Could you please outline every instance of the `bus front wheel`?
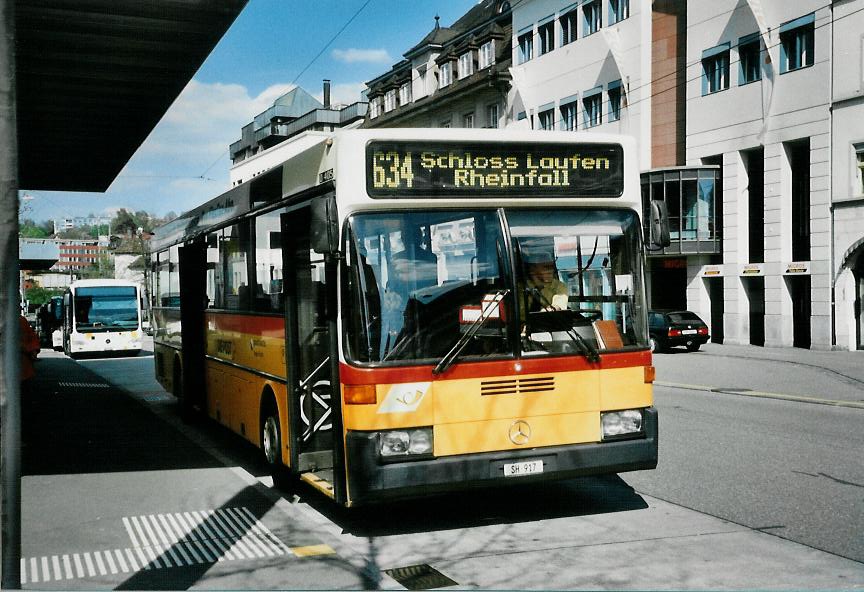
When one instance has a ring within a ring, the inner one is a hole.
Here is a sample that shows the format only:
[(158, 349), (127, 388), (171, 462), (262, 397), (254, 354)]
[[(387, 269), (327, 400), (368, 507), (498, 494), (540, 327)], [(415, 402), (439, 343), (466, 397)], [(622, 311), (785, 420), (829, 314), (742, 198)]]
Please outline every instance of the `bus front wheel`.
[(274, 486), (278, 489), (288, 489), (291, 483), (289, 472), (281, 460), (282, 438), (278, 410), (271, 398), (265, 405), (262, 412), (260, 440), (263, 457), (268, 471), (272, 477)]

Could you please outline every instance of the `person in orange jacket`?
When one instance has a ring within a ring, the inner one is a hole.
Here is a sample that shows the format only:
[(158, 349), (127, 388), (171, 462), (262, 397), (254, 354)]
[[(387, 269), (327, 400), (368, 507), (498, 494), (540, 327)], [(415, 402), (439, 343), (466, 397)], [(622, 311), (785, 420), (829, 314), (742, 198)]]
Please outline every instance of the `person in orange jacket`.
[(38, 336), (24, 316), (20, 314), (19, 319), (21, 346), (21, 361), (20, 378), (22, 387), (21, 391), (23, 395), (29, 388), (29, 381), (35, 374), (34, 362), (39, 354), (40, 348), (40, 342)]

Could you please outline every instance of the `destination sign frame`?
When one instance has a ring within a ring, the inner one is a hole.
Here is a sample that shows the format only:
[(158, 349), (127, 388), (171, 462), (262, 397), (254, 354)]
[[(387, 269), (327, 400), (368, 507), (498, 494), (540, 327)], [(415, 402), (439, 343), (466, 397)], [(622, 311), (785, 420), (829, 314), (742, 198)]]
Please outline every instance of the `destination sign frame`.
[(477, 143), (449, 141), (394, 141), (374, 140), (366, 145), (366, 189), (369, 196), (378, 199), (435, 198), (466, 197), (476, 198), (521, 197), (543, 197), (615, 198), (624, 194), (624, 150), (619, 143)]

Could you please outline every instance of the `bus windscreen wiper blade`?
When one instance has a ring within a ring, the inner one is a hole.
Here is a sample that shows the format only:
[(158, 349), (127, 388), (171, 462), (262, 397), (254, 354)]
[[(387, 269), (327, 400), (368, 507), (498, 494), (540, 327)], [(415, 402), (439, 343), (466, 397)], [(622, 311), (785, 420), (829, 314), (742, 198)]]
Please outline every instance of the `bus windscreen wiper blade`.
[(442, 373), (448, 369), (455, 361), (473, 337), (486, 321), (498, 307), (502, 299), (511, 291), (508, 289), (496, 291), (491, 300), (487, 301), (481, 309), (481, 313), (479, 317), (473, 321), (466, 331), (446, 354), (442, 358), (433, 370), (433, 375), (437, 375)]
[[(572, 326), (564, 327), (560, 327), (576, 345), (579, 350), (583, 353), (590, 362), (600, 362), (599, 351), (595, 348), (576, 331)], [(540, 300), (543, 307), (550, 310), (554, 310), (552, 305), (539, 289), (535, 287), (525, 289), (529, 291)]]

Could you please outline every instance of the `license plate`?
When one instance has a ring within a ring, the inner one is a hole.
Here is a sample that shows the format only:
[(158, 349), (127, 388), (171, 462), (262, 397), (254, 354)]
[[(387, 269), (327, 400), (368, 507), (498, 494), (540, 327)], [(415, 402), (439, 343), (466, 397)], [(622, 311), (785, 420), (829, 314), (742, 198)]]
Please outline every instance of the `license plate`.
[(697, 330), (689, 329), (687, 330), (682, 330), (681, 334), (687, 335), (692, 334), (696, 334), (697, 332)]
[(538, 474), (543, 472), (543, 460), (533, 460), (516, 463), (506, 463), (503, 467), (505, 477), (515, 477), (533, 474)]

